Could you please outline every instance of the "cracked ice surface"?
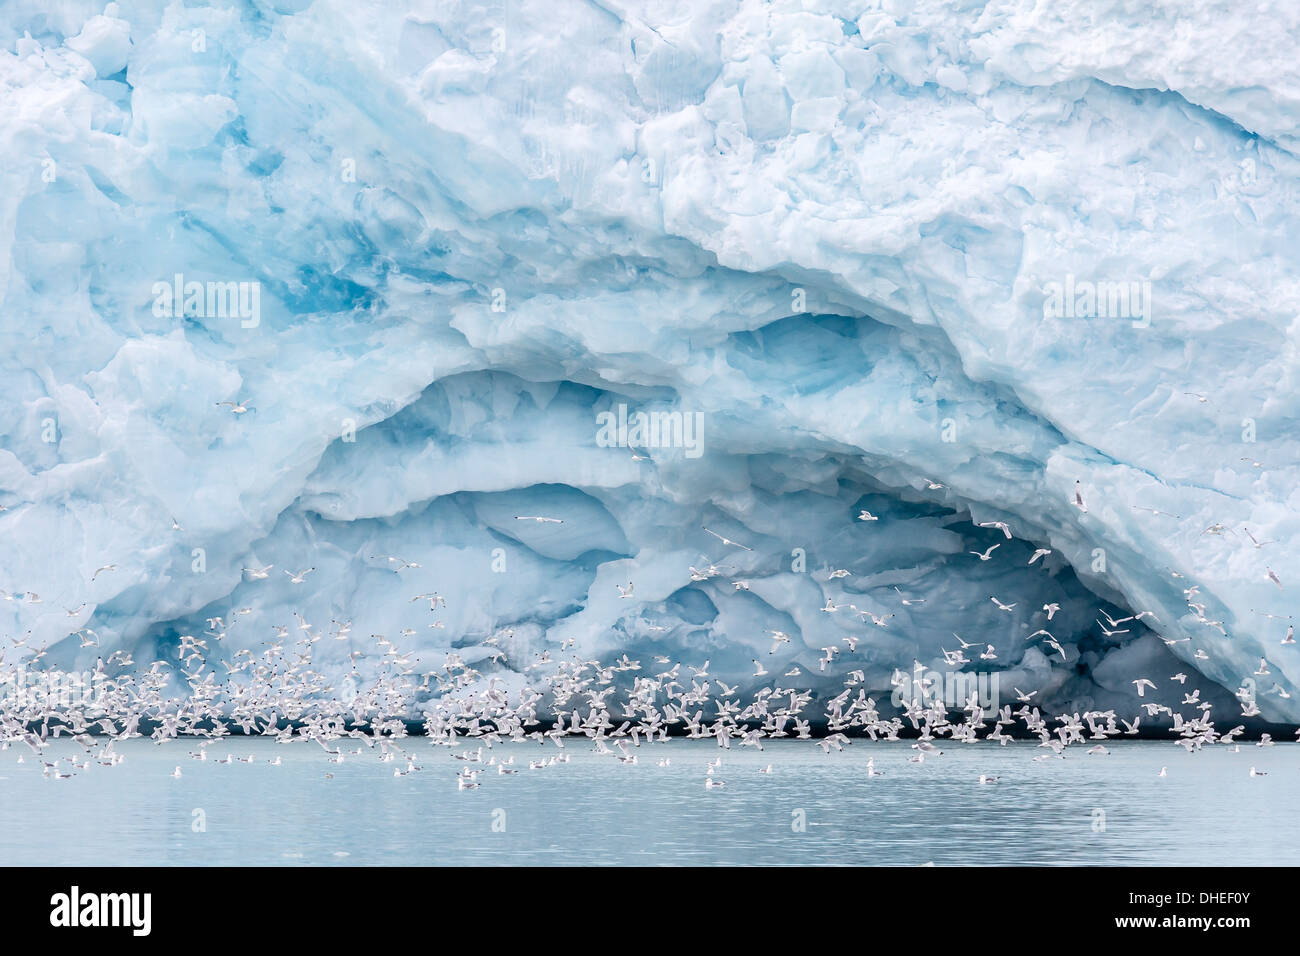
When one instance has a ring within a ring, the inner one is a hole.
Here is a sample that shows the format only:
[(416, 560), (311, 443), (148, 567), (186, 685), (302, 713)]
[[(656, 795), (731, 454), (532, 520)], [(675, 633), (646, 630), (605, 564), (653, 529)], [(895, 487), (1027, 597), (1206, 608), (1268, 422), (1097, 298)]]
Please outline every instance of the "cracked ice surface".
[[(119, 646), (148, 661), (217, 614), (231, 618), (224, 653), (260, 645), (275, 624), (353, 620), (356, 634), (397, 634), (431, 661), (451, 646), (484, 661), (483, 637), (507, 630), (508, 669), (572, 640), (584, 654), (712, 658), (714, 673), (749, 682), (754, 658), (829, 684), (857, 664), (877, 692), (915, 660), (938, 668), (954, 633), (995, 647), (1005, 680), (1052, 708), (1133, 705), (1132, 678), (1195, 669), (1230, 692), (1256, 673), (1264, 718), (1297, 722), (1300, 669), (1295, 648), (1279, 645), (1300, 576), (1297, 421), (1299, 12), (1294, 4), (1014, 2), (258, 2), (236, 7), (16, 2), (1, 14), (0, 330), (4, 336), (0, 441), (0, 631), (50, 643), (50, 662), (78, 667)], [(601, 447), (595, 416), (618, 407), (702, 416), (701, 451)], [(260, 320), (155, 310), (155, 284), (188, 280), (260, 283)], [(1149, 282), (1148, 322), (1110, 314), (1044, 315), (1045, 289), (1066, 283)], [(848, 634), (863, 637), (860, 656), (819, 672), (820, 648)], [(1110, 638), (1097, 628), (1098, 607), (1157, 615)], [(1046, 603), (1067, 659), (1024, 636), (1046, 624)], [(346, 670), (351, 642), (324, 642), (316, 659)], [(448, 605), (434, 614), (410, 596), (437, 591)], [(71, 634), (84, 625), (101, 635), (98, 651)], [(1006, 521), (1016, 541), (975, 522)], [(768, 656), (774, 628), (793, 640)], [(315, 566), (300, 585), (282, 572)], [(754, 549), (726, 547), (704, 527)], [(266, 580), (240, 571), (272, 564)]]

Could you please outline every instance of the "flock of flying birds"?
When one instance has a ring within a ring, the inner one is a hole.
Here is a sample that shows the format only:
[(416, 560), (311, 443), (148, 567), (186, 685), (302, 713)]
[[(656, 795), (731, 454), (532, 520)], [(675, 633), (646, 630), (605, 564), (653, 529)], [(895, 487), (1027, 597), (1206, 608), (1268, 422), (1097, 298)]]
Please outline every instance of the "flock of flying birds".
[[(696, 667), (658, 655), (645, 665), (625, 654), (610, 664), (580, 657), (569, 640), (555, 652), (521, 653), (510, 629), (487, 638), (469, 654), (454, 648), (436, 668), (398, 645), (419, 632), (406, 627), (396, 641), (380, 633), (356, 640), (349, 620), (318, 628), (295, 612), (296, 624), (277, 625), (258, 651), (245, 647), (227, 654), (227, 635), (252, 608), (208, 619), (206, 633), (181, 635), (173, 653), (142, 668), (122, 649), (97, 660), (90, 697), (64, 700), (45, 693), (0, 695), (0, 749), (30, 750), (49, 779), (67, 779), (98, 766), (113, 767), (125, 761), (117, 742), (148, 735), (159, 744), (179, 737), (191, 740), (190, 758), (224, 764), (256, 762), (254, 756), (209, 756), (209, 751), (237, 750), (234, 733), (318, 745), (329, 763), (370, 754), (393, 764), (395, 778), (424, 770), (416, 742), (447, 748), (457, 763), (456, 787), (465, 791), (483, 786), (483, 777), (524, 773), (524, 766), (490, 752), (497, 743), (533, 741), (547, 754), (526, 762), (530, 772), (569, 762), (565, 741), (584, 743), (601, 756), (636, 764), (644, 746), (677, 737), (714, 740), (719, 748), (764, 748), (764, 742), (783, 738), (810, 739), (827, 754), (842, 751), (856, 737), (893, 741), (915, 737), (909, 762), (918, 763), (941, 756), (938, 740), (967, 743), (1037, 737), (1044, 752), (1033, 760), (1064, 759), (1068, 747), (1088, 745), (1086, 754), (1104, 756), (1108, 737), (1138, 735), (1141, 721), (1167, 718), (1176, 743), (1193, 753), (1210, 744), (1235, 744), (1245, 725), (1220, 732), (1199, 689), (1185, 690), (1189, 674), (1173, 674), (1188, 713), (1146, 699), (1130, 722), (1111, 710), (1049, 716), (1041, 713), (1031, 694), (1015, 689), (1015, 703), (985, 709), (974, 694), (962, 708), (948, 708), (933, 695), (913, 694), (896, 715), (882, 715), (867, 683), (866, 664), (848, 669), (838, 694), (800, 689), (797, 662), (775, 675), (756, 658), (751, 682), (763, 684), (746, 695), (710, 671), (710, 660)], [(49, 649), (29, 646), (30, 634), (0, 651), (0, 677), (20, 666), (37, 672)], [(351, 669), (339, 685), (314, 665), (318, 647), (345, 642)], [(850, 665), (863, 638), (847, 636), (821, 649), (817, 669)], [(964, 653), (979, 646), (954, 635), (959, 646), (941, 651), (946, 665), (957, 669), (973, 661)], [(892, 618), (828, 599), (824, 613), (848, 610), (884, 629)], [(1107, 638), (1129, 633), (1122, 625), (1156, 615), (1145, 611), (1098, 624)], [(724, 788), (721, 755), (707, 765), (703, 784), (710, 790)], [(64, 735), (81, 746), (70, 755), (47, 760), (51, 741)], [(1222, 629), (1222, 622), (1208, 620), (1194, 586), (1184, 596), (1202, 623)], [(1041, 639), (1064, 660), (1067, 654), (1049, 630), (1041, 628), (1026, 640)], [(447, 605), (437, 592), (411, 596), (435, 613)], [(392, 556), (372, 555), (399, 573), (421, 565)], [(1139, 698), (1160, 686), (1147, 676), (1131, 681)], [(769, 657), (792, 642), (789, 634), (774, 629)], [(1253, 696), (1240, 692), (1242, 717), (1260, 715)], [(315, 569), (281, 569), (292, 584), (301, 584)], [(720, 576), (721, 567), (690, 568), (693, 581)], [(243, 568), (249, 580), (267, 580), (274, 566)], [(38, 594), (0, 592), (0, 599), (39, 603)], [(702, 529), (729, 548), (754, 550), (707, 528)], [(83, 648), (99, 644), (94, 630), (78, 628)], [(563, 518), (521, 514), (516, 520), (562, 524)], [(995, 646), (987, 643), (976, 659), (997, 660)], [(1000, 544), (969, 554), (986, 562)], [(1027, 561), (1031, 566), (1052, 552), (1039, 547)], [(412, 714), (423, 714), (422, 735), (413, 733)], [(882, 777), (872, 757), (866, 764), (867, 777)], [(895, 589), (904, 606), (925, 603)], [(980, 523), (1013, 537), (1005, 522)], [(1049, 623), (1060, 607), (1050, 603), (1042, 608)], [(890, 683), (896, 688), (908, 678), (896, 669)], [(91, 579), (117, 569), (110, 563), (96, 569)], [(998, 777), (981, 773), (978, 784), (996, 784)], [(631, 582), (618, 588), (624, 599), (635, 593)], [(1261, 659), (1256, 676), (1269, 675), (1268, 662)], [(1280, 643), (1295, 645), (1292, 625)], [(849, 570), (835, 569), (829, 579), (850, 576)], [(1228, 529), (1215, 525), (1204, 532), (1221, 535)], [(1015, 608), (992, 596), (999, 610)], [(6, 663), (10, 649), (23, 655)], [(878, 519), (861, 510), (859, 521)], [(1263, 733), (1259, 746), (1274, 743)], [(1086, 508), (1076, 487), (1076, 505)], [(1189, 639), (1164, 639), (1171, 646)]]

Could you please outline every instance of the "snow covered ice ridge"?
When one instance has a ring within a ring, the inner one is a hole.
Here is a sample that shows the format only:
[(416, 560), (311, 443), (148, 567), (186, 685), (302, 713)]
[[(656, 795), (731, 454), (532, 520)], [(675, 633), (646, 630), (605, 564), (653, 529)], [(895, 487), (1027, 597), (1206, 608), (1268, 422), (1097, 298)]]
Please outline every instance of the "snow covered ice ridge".
[[(969, 663), (1055, 712), (1138, 707), (1134, 679), (1152, 675), (1166, 704), (1186, 690), (1165, 677), (1187, 671), (1220, 713), (1241, 695), (1269, 722), (1300, 723), (1300, 649), (1283, 643), (1300, 585), (1299, 374), (1300, 7), (1294, 4), (885, 1), (436, 2), (261, 0), (237, 6), (13, 0), (0, 11), (0, 197), (0, 506), (0, 630), (15, 661), (76, 671), (120, 651), (139, 662), (178, 658), (182, 635), (209, 636), (211, 668), (305, 621), (323, 633), (379, 634), (432, 667), (449, 651), (514, 687), (538, 653), (710, 662), (715, 677), (753, 691), (755, 658), (777, 674), (799, 665), (812, 689), (836, 691), (854, 668), (869, 691), (887, 695), (896, 668), (945, 668), (954, 633), (997, 656)], [(313, 666), (340, 680), (354, 664), (350, 639), (318, 643)], [(824, 647), (853, 637), (858, 648), (819, 668)]]

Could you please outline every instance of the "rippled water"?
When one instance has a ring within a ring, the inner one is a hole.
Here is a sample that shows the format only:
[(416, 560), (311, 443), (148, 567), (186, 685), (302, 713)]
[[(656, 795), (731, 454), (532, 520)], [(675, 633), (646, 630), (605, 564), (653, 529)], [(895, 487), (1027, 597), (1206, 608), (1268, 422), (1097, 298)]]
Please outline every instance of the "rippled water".
[[(405, 742), (423, 769), (400, 778), (370, 750), (331, 764), (317, 744), (233, 738), (211, 746), (211, 757), (255, 755), (255, 764), (192, 760), (193, 743), (133, 740), (116, 746), (128, 759), (117, 767), (93, 766), (69, 779), (43, 779), (39, 760), (22, 744), (0, 754), (0, 864), (345, 864), (937, 864), (1291, 864), (1300, 848), (1300, 745), (1214, 747), (1194, 756), (1167, 742), (1112, 742), (1110, 755), (1090, 756), (1073, 747), (1064, 760), (1032, 761), (1046, 751), (1031, 743), (959, 745), (943, 742), (944, 755), (911, 765), (909, 744), (856, 742), (843, 753), (824, 754), (814, 742), (771, 741), (764, 751), (724, 751), (720, 791), (704, 788), (706, 763), (720, 754), (713, 742), (678, 740), (639, 748), (636, 766), (595, 754), (585, 740), (568, 743), (571, 762), (529, 772), (528, 761), (557, 753), (553, 744), (499, 745), (484, 758), (514, 756), (519, 774), (502, 776), (487, 766), (477, 790), (458, 791), (454, 774), (467, 765), (420, 738)], [(81, 752), (66, 739), (48, 748), (57, 756)], [(865, 764), (872, 756), (883, 777), (867, 778)], [(980, 773), (1002, 775), (998, 785), (979, 785)], [(1251, 764), (1269, 775), (1250, 778)], [(179, 762), (182, 778), (169, 776)]]

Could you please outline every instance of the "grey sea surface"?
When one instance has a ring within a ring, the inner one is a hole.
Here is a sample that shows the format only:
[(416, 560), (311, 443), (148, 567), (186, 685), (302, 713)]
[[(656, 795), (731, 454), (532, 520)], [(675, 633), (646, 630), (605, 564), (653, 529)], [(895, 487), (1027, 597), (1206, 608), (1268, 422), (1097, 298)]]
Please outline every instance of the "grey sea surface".
[[(43, 776), (41, 759), (20, 743), (0, 753), (0, 863), (11, 865), (497, 865), (650, 864), (862, 865), (1113, 864), (1293, 864), (1300, 850), (1300, 744), (1214, 746), (1191, 755), (1169, 741), (1109, 741), (1104, 756), (1074, 745), (1058, 760), (1032, 742), (963, 744), (939, 740), (943, 754), (912, 764), (910, 743), (855, 741), (842, 752), (824, 753), (816, 741), (772, 740), (760, 751), (680, 739), (633, 748), (636, 764), (594, 752), (591, 741), (575, 737), (561, 750), (552, 744), (497, 744), (476, 763), (453, 758), (476, 748), (439, 746), (417, 736), (399, 742), (419, 768), (402, 776), (406, 760), (380, 761), (379, 750), (354, 739), (338, 740), (344, 760), (332, 763), (318, 743), (232, 737), (210, 744), (206, 761), (193, 758), (198, 740), (131, 740), (114, 744), (126, 761), (111, 767), (94, 764), (63, 780)], [(45, 761), (84, 754), (78, 743), (63, 738), (45, 748)], [(458, 789), (457, 772), (480, 768), (477, 789)], [(707, 764), (722, 756), (713, 774), (725, 787), (705, 788)], [(530, 771), (529, 764), (564, 753), (570, 760)], [(512, 758), (514, 774), (501, 774), (497, 765)], [(980, 774), (998, 776), (997, 784), (979, 784)], [(881, 775), (868, 776), (868, 758)]]

